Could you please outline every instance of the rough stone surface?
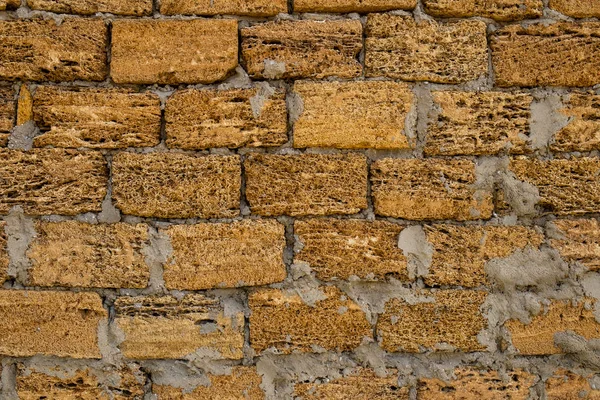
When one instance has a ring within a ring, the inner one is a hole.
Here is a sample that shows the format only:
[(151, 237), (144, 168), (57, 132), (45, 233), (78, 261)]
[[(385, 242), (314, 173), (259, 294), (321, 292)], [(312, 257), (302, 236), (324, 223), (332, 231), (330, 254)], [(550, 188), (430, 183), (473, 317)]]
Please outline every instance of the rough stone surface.
[(331, 76), (336, 76), (340, 78), (351, 78), (358, 77), (362, 71), (361, 65), (358, 61), (357, 57), (362, 48), (362, 26), (359, 20), (340, 20), (318, 21), (302, 20), (295, 21), (269, 22), (241, 29), (242, 47), (242, 59), (249, 76), (256, 78), (280, 79), (301, 78), (311, 78), (320, 79)]
[(73, 215), (87, 212), (100, 211), (102, 199), (106, 196), (108, 176), (107, 167), (104, 157), (99, 152), (79, 152), (70, 150), (50, 149), (23, 152), (16, 150), (0, 150), (0, 213), (6, 214), (13, 206), (20, 205), (25, 213), (37, 215), (46, 214), (54, 214)]
[(600, 23), (595, 22), (579, 23), (559, 22), (550, 25), (536, 24), (525, 27), (518, 25), (511, 25), (500, 29), (493, 33), (491, 37), (492, 60), (496, 78), (496, 84), (501, 87), (518, 86), (591, 86), (600, 83), (600, 59), (589, 56), (600, 52)]
[(0, 147), (6, 146), (8, 139), (7, 133), (8, 135), (14, 126), (16, 115), (16, 109), (15, 94), (13, 89), (9, 87), (0, 87)]
[(117, 83), (127, 83), (146, 84), (211, 83), (225, 78), (238, 66), (238, 44), (237, 21), (229, 19), (197, 20), (117, 20), (113, 22), (112, 37), (111, 77)]
[(101, 371), (94, 368), (82, 368), (70, 370), (63, 370), (58, 366), (41, 368), (17, 364), (16, 391), (20, 400), (61, 399), (70, 400), (142, 400), (144, 396), (144, 383), (145, 379), (138, 367), (124, 367)]
[(551, 400), (596, 400), (600, 399), (600, 390), (591, 386), (587, 378), (567, 370), (563, 369), (559, 369), (554, 373), (552, 377), (548, 378), (545, 383), (546, 399)]
[(410, 159), (393, 159), (389, 158), (375, 161), (371, 168), (372, 194), (374, 199), (375, 212), (379, 215), (416, 220), (437, 220), (454, 219), (459, 221), (490, 218), (493, 210), (492, 195), (489, 191), (479, 191), (472, 188), (476, 181), (475, 170), (475, 164), (469, 160), (455, 159), (451, 160), (441, 159), (428, 159), (424, 160)]
[(57, 13), (62, 13), (86, 15), (90, 15), (98, 13), (109, 13), (121, 15), (128, 15), (137, 16), (150, 15), (152, 12), (152, 0), (93, 0), (27, 0), (27, 5), (32, 9), (49, 11)]
[(259, 17), (274, 16), (280, 13), (287, 13), (288, 7), (286, 0), (161, 0), (160, 5), (160, 13), (167, 15), (174, 15), (178, 14), (189, 15), (205, 15), (209, 16), (221, 14), (228, 14), (254, 16)]
[(594, 95), (572, 94), (566, 102), (565, 108), (559, 111), (566, 117), (569, 118), (568, 124), (556, 133), (550, 145), (551, 150), (557, 152), (572, 152), (579, 151), (584, 152), (596, 150), (600, 150), (600, 96)]
[(530, 108), (533, 98), (529, 95), (498, 92), (481, 92), (439, 91), (433, 93), (434, 105), (441, 110), (429, 121), (426, 142), (424, 149), (425, 154), (429, 156), (478, 155), (491, 155), (503, 152), (514, 154), (521, 154), (529, 152), (529, 138), (530, 130), (529, 123), (531, 116)]
[(297, 262), (307, 262), (316, 274), (317, 278), (323, 281), (329, 281), (337, 279), (347, 280), (353, 276), (365, 279), (383, 280), (390, 275), (402, 280), (407, 279), (407, 261), (401, 249), (397, 246), (398, 236), (402, 230), (402, 226), (383, 221), (346, 220), (330, 219), (313, 219), (304, 221), (296, 221), (294, 225), (294, 232), (302, 247), (301, 251), (293, 258)]
[(576, 261), (584, 265), (591, 270), (600, 270), (600, 223), (594, 219), (581, 219), (577, 220), (556, 220), (551, 223), (558, 230), (559, 236), (550, 240), (551, 246), (559, 251), (562, 258), (569, 261)]
[(417, 4), (417, 0), (294, 0), (294, 12), (301, 12), (339, 13), (349, 13), (356, 12), (361, 13), (394, 10), (411, 10), (415, 8)]
[(148, 229), (147, 225), (109, 224), (96, 225), (72, 221), (62, 222), (37, 222), (36, 227), (36, 236), (31, 245), (27, 254), (31, 262), (29, 272), (29, 285), (34, 286), (51, 286), (115, 288), (146, 288), (149, 277), (149, 268), (144, 261), (143, 248), (148, 245)]
[(6, 224), (4, 221), (0, 221), (0, 286), (8, 279), (8, 274), (9, 258), (7, 250), (7, 236), (5, 232), (5, 228)]
[(24, 20), (0, 21), (0, 79), (9, 80), (56, 81), (68, 81), (81, 80), (102, 81), (108, 73), (106, 48), (108, 36), (107, 26), (103, 20), (95, 19), (65, 19), (59, 26), (53, 19), (45, 20), (40, 19)]
[(233, 217), (239, 214), (240, 200), (241, 170), (240, 159), (236, 156), (202, 156), (198, 157), (174, 153), (155, 153), (145, 154), (119, 153), (113, 158), (112, 169), (113, 197), (115, 204), (123, 213), (148, 217), (169, 218), (184, 218), (199, 217), (204, 218)]
[(186, 90), (177, 92), (169, 98), (166, 108), (166, 143), (170, 148), (201, 149), (223, 147), (237, 148), (242, 147), (277, 146), (287, 143), (287, 117), (284, 91), (267, 86), (248, 89), (214, 90)]
[(504, 325), (511, 334), (513, 347), (522, 355), (539, 355), (556, 354), (562, 351), (555, 345), (555, 333), (570, 331), (587, 339), (600, 339), (600, 324), (595, 319), (593, 310), (586, 306), (586, 301), (578, 304), (572, 304), (568, 301), (555, 301), (550, 304), (546, 312), (534, 317), (528, 325), (518, 320), (509, 320)]
[(251, 294), (249, 298), (250, 314), (250, 344), (256, 352), (260, 353), (267, 349), (274, 348), (284, 354), (289, 354), (294, 351), (311, 352), (316, 348), (323, 348), (328, 350), (349, 351), (359, 346), (364, 338), (372, 338), (372, 329), (364, 313), (357, 304), (347, 298), (339, 289), (332, 287), (323, 287), (323, 299), (316, 302), (314, 307), (305, 304), (300, 296), (275, 289), (265, 289)]
[(589, 18), (600, 17), (600, 4), (594, 1), (582, 0), (549, 0), (549, 7), (568, 16), (576, 18)]
[(457, 368), (454, 372), (456, 379), (446, 382), (438, 379), (424, 378), (419, 380), (417, 392), (420, 400), (452, 400), (456, 399), (467, 400), (489, 400), (502, 399), (525, 400), (529, 398), (529, 390), (535, 382), (534, 376), (522, 370), (506, 371), (502, 375), (495, 371), (480, 371), (469, 368)]
[(242, 359), (242, 349), (244, 342), (244, 314), (238, 311), (228, 314), (218, 299), (200, 294), (189, 294), (180, 299), (170, 296), (151, 297), (153, 296), (119, 297), (115, 302), (115, 323), (123, 333), (124, 339), (119, 348), (125, 357), (135, 359), (162, 359), (192, 357), (196, 354), (200, 357), (231, 359)]
[(429, 272), (424, 278), (425, 283), (430, 286), (451, 285), (469, 287), (475, 287), (486, 284), (485, 269), (485, 263), (493, 259), (507, 257), (517, 250), (521, 250), (530, 247), (536, 250), (544, 241), (544, 235), (535, 229), (521, 226), (489, 226), (485, 227), (477, 226), (462, 227), (453, 225), (434, 225), (424, 227), (428, 241), (434, 250), (429, 268)]
[(423, 20), (419, 22), (408, 16), (385, 14), (372, 14), (367, 18), (366, 35), (366, 56), (365, 60), (367, 76), (380, 76), (411, 81), (427, 81), (441, 83), (458, 83), (474, 80), (487, 73), (488, 66), (487, 55), (486, 26), (485, 22), (472, 20), (446, 23), (439, 23), (432, 20)]
[(480, 311), (482, 305), (486, 297), (486, 292), (466, 290), (442, 290), (440, 291), (422, 291), (417, 294), (424, 296), (423, 301), (412, 304), (400, 299), (392, 299), (386, 303), (385, 311), (379, 318), (377, 324), (378, 336), (382, 339), (381, 345), (384, 350), (391, 352), (421, 352), (427, 350), (444, 350), (448, 347), (466, 352), (479, 351), (486, 349), (477, 341), (477, 335), (486, 325), (486, 321)]
[(209, 375), (210, 382), (210, 386), (198, 386), (192, 391), (187, 391), (181, 388), (165, 385), (159, 385), (153, 384), (152, 389), (154, 394), (158, 395), (158, 398), (162, 400), (191, 400), (214, 399), (233, 399), (256, 400), (265, 400), (265, 395), (263, 391), (260, 387), (262, 379), (254, 367), (235, 366), (231, 370), (231, 374), (223, 375)]
[(310, 400), (329, 399), (333, 400), (352, 399), (404, 400), (409, 400), (409, 391), (408, 387), (401, 387), (398, 383), (397, 375), (390, 371), (390, 375), (383, 377), (378, 376), (371, 370), (360, 368), (356, 368), (349, 375), (323, 383), (300, 383), (295, 385), (295, 395), (304, 400)]
[(367, 207), (367, 165), (365, 156), (355, 154), (327, 155), (306, 154), (302, 155), (272, 155), (252, 154), (245, 160), (246, 182), (246, 196), (253, 213), (261, 215), (313, 215), (354, 214)]
[(20, 6), (21, 2), (20, 0), (0, 0), (0, 11), (8, 10), (12, 10), (16, 9)]
[(295, 82), (294, 91), (300, 98), (302, 105), (302, 111), (294, 124), (294, 147), (300, 148), (311, 147), (324, 147), (354, 149), (366, 148), (381, 149), (408, 149), (414, 146), (414, 138), (409, 137), (411, 126), (406, 126), (407, 116), (413, 105), (413, 95), (407, 85), (394, 82), (363, 81), (359, 82), (329, 82), (325, 83)]
[(458, 0), (424, 0), (425, 11), (432, 16), (441, 17), (467, 17), (480, 16), (494, 19), (498, 21), (508, 21), (535, 18), (542, 16), (543, 9), (544, 5), (542, 0)]
[(28, 357), (38, 354), (52, 356), (79, 358), (100, 358), (97, 334), (99, 323), (107, 318), (107, 312), (102, 306), (102, 301), (99, 295), (95, 293), (84, 293), (13, 290), (1, 290), (0, 295), (0, 354), (17, 357)]
[(284, 226), (273, 220), (246, 220), (242, 222), (170, 226), (166, 231), (174, 251), (164, 267), (164, 278), (167, 288), (182, 290), (197, 290), (224, 287), (257, 286), (283, 281), (287, 275), (283, 259), (283, 253), (285, 245)]

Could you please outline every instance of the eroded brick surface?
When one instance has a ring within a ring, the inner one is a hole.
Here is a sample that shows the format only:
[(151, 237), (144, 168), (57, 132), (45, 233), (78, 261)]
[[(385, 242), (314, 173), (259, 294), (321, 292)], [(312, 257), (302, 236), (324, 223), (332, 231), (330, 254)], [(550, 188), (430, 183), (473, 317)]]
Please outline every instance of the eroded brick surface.
[(8, 135), (13, 127), (14, 127), (16, 115), (16, 110), (15, 93), (13, 89), (9, 87), (0, 87), (0, 147), (6, 146), (6, 143), (8, 139)]
[(109, 13), (123, 15), (131, 15), (135, 16), (150, 15), (152, 12), (152, 0), (55, 0), (27, 0), (27, 4), (31, 9), (38, 10), (42, 10), (60, 13), (87, 15), (95, 14), (99, 12), (104, 13)]
[(5, 282), (8, 278), (8, 274), (9, 258), (7, 250), (7, 236), (5, 230), (6, 223), (0, 220), (0, 285)]
[(160, 3), (160, 11), (162, 14), (171, 15), (181, 14), (186, 15), (208, 15), (229, 14), (255, 16), (273, 16), (282, 13), (287, 13), (288, 9), (287, 0), (162, 0)]
[(316, 12), (331, 13), (372, 12), (394, 10), (404, 9), (405, 10), (411, 10), (415, 8), (417, 4), (417, 0), (296, 0), (294, 3), (294, 11), (299, 12)]
[(481, 16), (494, 19), (500, 21), (508, 21), (541, 17), (544, 5), (542, 0), (438, 0), (424, 0), (425, 11), (430, 14), (437, 17), (464, 17)]
[(578, 400), (582, 399), (587, 400), (595, 400), (600, 399), (600, 390), (593, 388), (588, 379), (593, 377), (591, 376), (583, 376), (567, 370), (565, 369), (558, 369), (552, 376), (546, 380), (545, 385), (546, 396), (548, 400)]
[(591, 18), (600, 16), (600, 4), (594, 1), (580, 0), (549, 0), (549, 7), (568, 16), (576, 18)]
[(565, 102), (565, 107), (559, 111), (565, 117), (569, 119), (567, 125), (555, 134), (550, 144), (550, 150), (556, 152), (574, 152), (579, 151), (584, 152), (598, 150), (600, 149), (600, 96), (588, 94), (572, 94)]
[(552, 239), (550, 240), (551, 246), (559, 252), (562, 258), (568, 261), (575, 261), (580, 263), (592, 270), (600, 270), (600, 223), (594, 219), (565, 220), (551, 221), (550, 228), (554, 233)]

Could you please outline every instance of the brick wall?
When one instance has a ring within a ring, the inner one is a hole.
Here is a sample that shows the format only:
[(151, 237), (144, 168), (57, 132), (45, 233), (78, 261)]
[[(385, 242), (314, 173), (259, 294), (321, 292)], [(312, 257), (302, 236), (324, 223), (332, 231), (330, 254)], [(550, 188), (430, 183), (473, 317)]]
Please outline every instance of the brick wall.
[(600, 399), (600, 2), (575, 0), (0, 0), (0, 398), (5, 399), (430, 399)]

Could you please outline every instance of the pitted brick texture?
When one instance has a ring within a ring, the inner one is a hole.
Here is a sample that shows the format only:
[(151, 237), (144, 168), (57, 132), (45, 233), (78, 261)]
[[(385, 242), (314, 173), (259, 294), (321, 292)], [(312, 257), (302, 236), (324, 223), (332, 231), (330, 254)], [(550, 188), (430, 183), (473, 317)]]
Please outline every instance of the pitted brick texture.
[(203, 15), (207, 16), (223, 14), (245, 15), (249, 16), (258, 17), (274, 16), (280, 13), (286, 13), (288, 9), (286, 0), (182, 0), (161, 0), (160, 5), (160, 12), (166, 15)]
[(36, 0), (27, 0), (27, 4), (31, 9), (49, 11), (59, 13), (90, 15), (97, 13), (109, 13), (123, 15), (141, 16), (150, 15), (152, 11), (152, 0), (129, 0), (125, 1), (121, 0)]
[(467, 17), (480, 16), (494, 19), (498, 21), (508, 21), (534, 18), (542, 16), (543, 4), (543, 0), (493, 0), (489, 1), (483, 0), (424, 0), (424, 4), (426, 12), (436, 17)]
[(361, 13), (394, 10), (411, 10), (415, 8), (417, 4), (417, 0), (294, 0), (294, 11), (299, 12), (312, 12), (335, 13), (344, 13), (357, 12)]

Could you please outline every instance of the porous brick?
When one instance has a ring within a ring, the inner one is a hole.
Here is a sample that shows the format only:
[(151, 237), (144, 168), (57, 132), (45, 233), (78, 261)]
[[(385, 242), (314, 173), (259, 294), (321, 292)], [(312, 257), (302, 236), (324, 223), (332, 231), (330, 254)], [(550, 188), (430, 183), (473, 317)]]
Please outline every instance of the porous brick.
[(467, 20), (456, 22), (442, 23), (431, 20), (423, 20), (417, 23), (413, 17), (387, 14), (372, 14), (368, 16), (366, 30), (366, 54), (365, 63), (367, 76), (380, 76), (411, 81), (428, 81), (440, 83), (454, 83), (465, 82), (477, 79), (487, 73), (487, 52), (486, 25), (483, 21)]
[(255, 78), (280, 79), (309, 78), (320, 79), (331, 76), (336, 76), (340, 78), (353, 78), (361, 75), (362, 69), (357, 57), (362, 48), (362, 26), (359, 20), (335, 20), (323, 21), (302, 20), (292, 21), (269, 22), (241, 29), (242, 47), (242, 60), (249, 75)]
[(108, 173), (105, 158), (98, 152), (80, 152), (72, 150), (50, 149), (42, 149), (28, 152), (13, 150), (0, 150), (0, 213), (6, 213), (14, 206), (20, 205), (25, 213), (34, 215), (53, 214), (73, 215), (81, 213), (100, 211), (102, 201), (106, 194), (108, 179)]
[(17, 103), (17, 120), (16, 124), (19, 125), (27, 123), (29, 121), (33, 120), (33, 98), (30, 90), (28, 84), (23, 84), (20, 86), (19, 93)]
[(231, 368), (231, 373), (227, 375), (208, 375), (211, 384), (207, 386), (200, 385), (191, 391), (172, 386), (152, 384), (153, 393), (157, 395), (160, 400), (193, 400), (216, 399), (233, 399), (256, 400), (265, 400), (265, 394), (259, 386), (263, 380), (254, 367), (237, 366)]
[(117, 207), (126, 214), (164, 218), (186, 218), (199, 217), (203, 218), (232, 217), (239, 215), (240, 198), (241, 168), (239, 156), (203, 156), (199, 157), (173, 153), (153, 153), (147, 154), (119, 153), (113, 159), (112, 168), (113, 198)]
[(329, 350), (346, 351), (352, 350), (360, 345), (364, 338), (372, 338), (372, 329), (364, 313), (357, 304), (350, 300), (338, 289), (334, 287), (322, 287), (322, 299), (316, 302), (313, 307), (305, 303), (298, 295), (275, 289), (266, 289), (253, 293), (249, 296), (250, 316), (250, 344), (256, 352), (260, 353), (269, 348), (274, 348), (284, 354), (289, 354), (294, 351), (309, 352), (314, 351), (315, 346)]
[(219, 19), (205, 20), (197, 19), (195, 20), (117, 20), (113, 22), (112, 37), (111, 77), (117, 83), (153, 84), (210, 83), (226, 78), (238, 63), (238, 43), (237, 20)]
[(438, 17), (467, 17), (480, 16), (494, 19), (498, 21), (508, 21), (542, 17), (544, 5), (542, 0), (455, 0), (424, 0), (425, 11), (429, 14)]
[(516, 86), (591, 86), (600, 83), (600, 59), (589, 55), (596, 54), (600, 51), (600, 23), (595, 22), (581, 23), (558, 22), (553, 24), (536, 24), (525, 27), (518, 25), (510, 25), (494, 32), (491, 37), (492, 61), (496, 77), (496, 84), (501, 87)]
[(557, 132), (554, 136), (550, 144), (550, 150), (557, 152), (585, 152), (589, 151), (600, 150), (600, 96), (588, 94), (571, 94), (565, 102), (565, 108), (559, 111), (569, 120), (566, 126)]
[(301, 112), (294, 124), (294, 147), (300, 148), (311, 147), (326, 147), (352, 149), (370, 148), (379, 149), (408, 149), (414, 146), (414, 137), (407, 117), (413, 106), (414, 97), (407, 85), (401, 83), (373, 81), (347, 82), (329, 82), (317, 83), (305, 81), (295, 83), (294, 90), (301, 102)]
[(221, 14), (228, 14), (254, 16), (259, 17), (274, 16), (280, 13), (288, 13), (287, 0), (162, 0), (160, 3), (160, 14), (171, 15), (181, 14), (186, 15), (205, 15), (209, 16)]
[(480, 308), (486, 297), (486, 293), (481, 291), (465, 290), (443, 290), (439, 291), (422, 291), (415, 293), (421, 297), (420, 301), (409, 303), (400, 299), (392, 299), (386, 303), (385, 311), (379, 318), (377, 324), (378, 335), (381, 339), (381, 345), (384, 350), (391, 352), (420, 352), (426, 350), (441, 350), (449, 347), (465, 352), (480, 351), (486, 349), (477, 341), (477, 335), (486, 325), (486, 321), (481, 313)]
[(62, 222), (36, 222), (36, 235), (27, 254), (32, 264), (28, 271), (30, 286), (102, 287), (111, 288), (146, 288), (149, 277), (149, 269), (144, 260), (144, 247), (148, 245), (148, 227), (142, 224), (132, 225), (122, 223), (97, 225), (71, 221)]
[(434, 106), (439, 110), (429, 122), (424, 153), (429, 156), (480, 155), (491, 155), (503, 152), (514, 154), (522, 154), (530, 151), (529, 138), (530, 131), (529, 124), (531, 116), (530, 107), (533, 99), (531, 95), (496, 92), (481, 92), (439, 91), (433, 93)]
[(32, 365), (17, 364), (16, 391), (20, 400), (61, 399), (94, 400), (142, 400), (144, 396), (144, 385), (145, 379), (141, 370), (136, 365), (123, 366), (119, 368), (106, 368), (102, 370), (84, 367), (69, 369), (62, 369), (59, 365), (39, 367)]
[(568, 16), (576, 18), (589, 18), (600, 17), (600, 3), (594, 1), (582, 0), (549, 0), (549, 7)]
[(136, 93), (130, 90), (118, 89), (79, 88), (71, 89), (51, 86), (37, 87), (34, 97), (34, 119), (42, 134), (34, 138), (34, 146), (39, 147), (48, 146), (74, 148), (82, 147), (111, 149), (133, 147), (149, 147), (157, 145), (160, 141), (160, 129), (161, 119), (160, 100), (156, 94), (148, 93)]
[(294, 12), (301, 12), (334, 13), (348, 13), (357, 12), (362, 13), (404, 9), (405, 10), (411, 10), (415, 8), (417, 4), (417, 0), (294, 0)]
[(420, 378), (417, 388), (418, 398), (424, 400), (489, 400), (502, 399), (525, 400), (529, 398), (529, 390), (537, 380), (534, 376), (522, 370), (505, 371), (502, 375), (495, 371), (481, 371), (470, 368), (457, 368), (454, 372), (455, 378), (448, 382), (433, 378)]
[(8, 278), (8, 272), (9, 258), (7, 250), (7, 236), (5, 232), (5, 228), (6, 224), (4, 221), (0, 221), (0, 287)]
[(166, 143), (170, 148), (201, 149), (223, 147), (235, 148), (242, 147), (277, 146), (287, 143), (287, 115), (284, 91), (266, 86), (247, 89), (215, 90), (186, 90), (177, 92), (169, 98), (166, 108)]
[(0, 295), (0, 354), (17, 357), (26, 357), (40, 355), (79, 358), (101, 358), (97, 336), (99, 323), (107, 318), (107, 313), (102, 304), (102, 300), (98, 294), (82, 292), (78, 293), (66, 292), (14, 290), (1, 290)]
[(285, 230), (283, 225), (271, 220), (245, 220), (241, 222), (227, 223), (207, 223), (192, 225), (174, 225), (166, 230), (173, 248), (172, 256), (164, 265), (164, 278), (167, 288), (182, 290), (196, 290), (220, 287), (233, 287), (263, 285), (283, 281), (287, 275), (283, 259), (283, 252), (285, 245)]
[(119, 297), (115, 302), (115, 323), (124, 335), (124, 341), (118, 346), (125, 357), (135, 359), (177, 359), (192, 355), (197, 351), (203, 356), (227, 359), (239, 359), (243, 358), (244, 330), (244, 312), (233, 311), (228, 315), (218, 299), (200, 294), (189, 294), (180, 299), (170, 296), (151, 297), (153, 296)]
[(580, 219), (578, 220), (556, 220), (551, 222), (551, 226), (557, 230), (550, 241), (552, 247), (558, 251), (563, 259), (570, 261), (576, 261), (584, 265), (591, 270), (600, 270), (600, 225), (598, 221), (594, 219)]
[(388, 375), (383, 377), (377, 376), (373, 370), (361, 368), (355, 368), (351, 373), (341, 378), (331, 380), (321, 383), (299, 383), (295, 385), (295, 396), (300, 396), (302, 400), (335, 399), (367, 399), (390, 400), (409, 400), (409, 388), (399, 385), (398, 378), (396, 370), (388, 370)]
[(425, 283), (430, 286), (451, 285), (470, 287), (475, 287), (486, 284), (485, 269), (485, 263), (493, 259), (508, 257), (514, 252), (529, 247), (536, 249), (544, 242), (544, 235), (536, 229), (522, 226), (475, 226), (433, 225), (424, 227), (427, 239), (433, 250), (429, 272), (424, 278)]
[(301, 248), (294, 258), (295, 262), (307, 262), (316, 274), (317, 278), (323, 281), (329, 281), (337, 279), (346, 280), (354, 276), (365, 279), (383, 280), (390, 275), (402, 280), (407, 280), (407, 261), (402, 251), (398, 247), (398, 235), (402, 230), (402, 226), (383, 221), (348, 220), (332, 219), (312, 219), (303, 221), (296, 221), (294, 225), (294, 232)]
[(152, 14), (152, 0), (129, 0), (125, 1), (121, 0), (27, 0), (27, 4), (31, 9), (49, 11), (57, 13), (63, 13), (85, 15), (90, 15), (98, 13), (109, 13), (121, 15), (126, 15), (139, 16)]
[[(521, 157), (511, 160), (510, 169), (519, 180), (534, 186), (539, 193), (539, 200), (537, 204), (543, 211), (559, 215), (574, 214), (580, 214), (600, 211), (600, 182), (598, 178), (600, 171), (600, 160), (593, 158), (554, 159), (545, 161)], [(501, 203), (504, 194), (498, 198)]]
[(16, 115), (16, 109), (15, 94), (13, 89), (9, 87), (0, 87), (0, 147), (6, 146), (8, 139), (8, 135), (14, 126)]
[(372, 191), (374, 202), (375, 211), (378, 215), (417, 220), (435, 219), (440, 220), (449, 219), (462, 220), (487, 219), (491, 217), (493, 208), (491, 191), (483, 190), (476, 190), (473, 186), (476, 180), (474, 162), (462, 159), (382, 159), (373, 163), (371, 169)]
[(555, 333), (570, 331), (587, 339), (600, 339), (600, 324), (595, 320), (593, 308), (588, 305), (592, 302), (587, 300), (588, 306), (583, 301), (578, 304), (572, 304), (568, 301), (555, 301), (551, 303), (547, 310), (532, 318), (530, 323), (526, 324), (518, 320), (509, 320), (504, 325), (511, 335), (514, 348), (522, 355), (539, 355), (556, 354), (562, 351), (555, 346), (554, 337)]
[(108, 71), (106, 48), (108, 35), (107, 26), (103, 20), (95, 19), (71, 19), (66, 19), (59, 25), (52, 19), (45, 20), (39, 19), (0, 21), (0, 28), (0, 79), (9, 80), (56, 81), (69, 81), (80, 80), (99, 81), (104, 80)]
[(0, 11), (8, 10), (12, 10), (16, 9), (20, 6), (21, 2), (20, 0), (0, 0)]
[(549, 400), (596, 400), (600, 399), (600, 390), (591, 386), (588, 380), (591, 376), (586, 377), (564, 369), (558, 369), (552, 376), (546, 380), (545, 384), (546, 398)]
[(355, 154), (327, 155), (306, 154), (302, 155), (274, 155), (252, 154), (245, 160), (246, 184), (246, 196), (253, 213), (261, 215), (313, 215), (354, 214), (367, 207), (367, 165), (365, 156)]

